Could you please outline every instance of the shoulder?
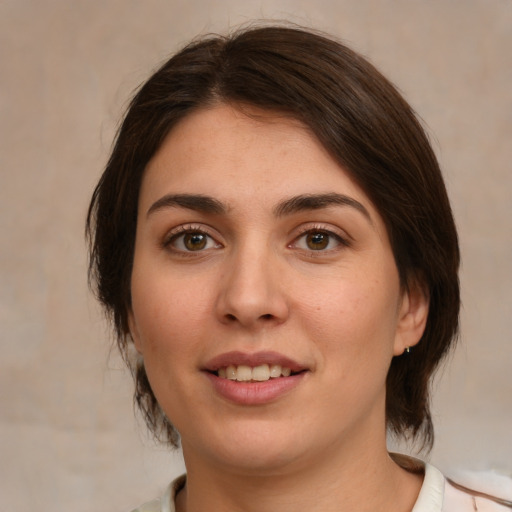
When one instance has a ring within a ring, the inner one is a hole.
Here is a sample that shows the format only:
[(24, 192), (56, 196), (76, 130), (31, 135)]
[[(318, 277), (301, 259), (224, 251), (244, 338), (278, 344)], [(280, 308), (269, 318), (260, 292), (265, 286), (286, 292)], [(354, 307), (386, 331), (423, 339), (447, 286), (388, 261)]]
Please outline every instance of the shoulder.
[(178, 492), (185, 486), (186, 480), (186, 475), (182, 475), (173, 481), (172, 481), (161, 498), (156, 499), (146, 503), (135, 509), (131, 512), (175, 512), (175, 498)]
[(467, 472), (457, 474), (454, 479), (446, 478), (438, 469), (431, 465), (409, 457), (393, 454), (393, 459), (408, 471), (424, 473), (424, 481), (417, 500), (412, 512), (504, 512), (512, 509), (512, 479), (507, 477), (489, 472), (471, 473)]
[(443, 512), (453, 512), (461, 510), (466, 510), (484, 512), (503, 512), (512, 509), (512, 479), (507, 477), (489, 472), (469, 473), (460, 473), (455, 479), (446, 478), (445, 495)]
[(159, 499), (155, 499), (154, 501), (148, 502), (133, 510), (132, 512), (161, 512), (162, 509), (161, 504), (161, 500)]

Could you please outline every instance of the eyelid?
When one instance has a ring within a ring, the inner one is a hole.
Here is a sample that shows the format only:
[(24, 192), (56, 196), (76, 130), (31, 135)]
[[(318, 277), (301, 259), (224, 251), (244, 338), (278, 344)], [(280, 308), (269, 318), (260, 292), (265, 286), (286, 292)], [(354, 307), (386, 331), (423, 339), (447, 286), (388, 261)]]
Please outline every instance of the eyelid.
[[(172, 246), (172, 242), (182, 235), (189, 233), (198, 233), (206, 235), (214, 241), (217, 247), (221, 247), (224, 245), (218, 240), (220, 237), (216, 235), (210, 227), (203, 224), (196, 224), (191, 223), (187, 224), (183, 224), (175, 227), (166, 232), (161, 244), (164, 249), (168, 249), (180, 254), (194, 254), (194, 251), (186, 251), (178, 249)], [(197, 253), (204, 252), (205, 250), (197, 251)]]
[(324, 233), (335, 238), (339, 242), (339, 246), (335, 248), (322, 250), (302, 249), (302, 250), (317, 254), (322, 252), (327, 253), (337, 250), (341, 247), (342, 248), (351, 246), (353, 239), (348, 233), (341, 229), (330, 224), (313, 223), (300, 226), (293, 235), (293, 239), (287, 247), (292, 247), (303, 237), (308, 234), (318, 232)]

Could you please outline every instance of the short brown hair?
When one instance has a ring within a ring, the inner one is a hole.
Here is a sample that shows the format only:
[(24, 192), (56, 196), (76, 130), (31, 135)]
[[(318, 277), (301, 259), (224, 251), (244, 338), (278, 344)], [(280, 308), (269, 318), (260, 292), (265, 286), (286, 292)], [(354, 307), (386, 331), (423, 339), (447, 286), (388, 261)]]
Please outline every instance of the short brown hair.
[[(131, 102), (119, 131), (110, 159), (92, 197), (87, 220), (87, 233), (91, 244), (90, 279), (95, 285), (99, 299), (113, 320), (120, 349), (128, 363), (130, 287), (136, 228), (138, 195), (145, 167), (177, 122), (198, 108), (219, 103), (247, 104), (288, 115), (307, 125), (333, 157), (352, 177), (370, 198), (385, 222), (403, 288), (414, 278), (422, 283), (430, 298), (429, 315), (422, 339), (412, 352), (393, 359), (387, 377), (386, 417), (388, 429), (397, 434), (420, 439), (430, 448), (434, 439), (429, 403), (431, 377), (457, 336), (460, 303), (458, 275), (459, 252), (456, 228), (439, 166), (425, 133), (411, 108), (394, 87), (366, 60), (336, 40), (309, 30), (292, 27), (267, 26), (239, 31), (230, 36), (207, 36), (188, 45), (169, 60), (144, 83)], [(152, 431), (172, 444), (177, 445), (177, 434), (162, 412), (151, 389), (143, 365), (130, 364), (136, 383), (135, 399)]]

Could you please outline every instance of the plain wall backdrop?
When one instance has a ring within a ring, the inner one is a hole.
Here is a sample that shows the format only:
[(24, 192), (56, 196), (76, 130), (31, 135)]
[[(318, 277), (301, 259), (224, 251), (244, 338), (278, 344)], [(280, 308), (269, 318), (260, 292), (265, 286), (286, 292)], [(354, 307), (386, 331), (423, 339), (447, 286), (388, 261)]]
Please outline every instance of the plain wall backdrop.
[(463, 262), (461, 277), (463, 295), (462, 340), (448, 367), (440, 373), (433, 396), (437, 439), (430, 459), (447, 473), (458, 468), (512, 470), (512, 449), (512, 0), (239, 0), (74, 0), (1, 0), (0, 5), (0, 238), (0, 509), (26, 512), (34, 510), (125, 511), (159, 494), (171, 478), (183, 470), (181, 459), (147, 441), (141, 421), (133, 418), (131, 380), (112, 347), (109, 331), (87, 287), (84, 221), (90, 195), (106, 161), (114, 132), (132, 91), (170, 54), (199, 33), (222, 32), (253, 19), (283, 19), (331, 32), (365, 55), (399, 87), (427, 125), (444, 171), (460, 234)]

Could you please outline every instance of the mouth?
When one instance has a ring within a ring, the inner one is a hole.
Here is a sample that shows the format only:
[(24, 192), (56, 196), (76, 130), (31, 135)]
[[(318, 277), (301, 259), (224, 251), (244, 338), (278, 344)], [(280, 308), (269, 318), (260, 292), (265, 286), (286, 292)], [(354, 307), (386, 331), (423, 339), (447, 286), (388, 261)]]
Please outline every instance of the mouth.
[(220, 355), (214, 358), (207, 363), (203, 370), (215, 377), (231, 381), (245, 383), (258, 383), (292, 377), (307, 372), (309, 369), (305, 366), (281, 354), (274, 352), (260, 352), (252, 354), (234, 351)]
[(212, 372), (221, 378), (241, 382), (262, 382), (283, 377), (288, 377), (301, 372), (292, 372), (291, 368), (277, 364), (265, 364), (267, 363), (252, 367), (247, 365), (236, 365), (232, 364), (224, 367), (220, 367), (216, 372)]
[(210, 360), (203, 369), (217, 395), (232, 403), (243, 406), (255, 406), (273, 403), (292, 392), (303, 380), (310, 368), (276, 352), (259, 352), (251, 354), (243, 352), (234, 351), (219, 355)]

